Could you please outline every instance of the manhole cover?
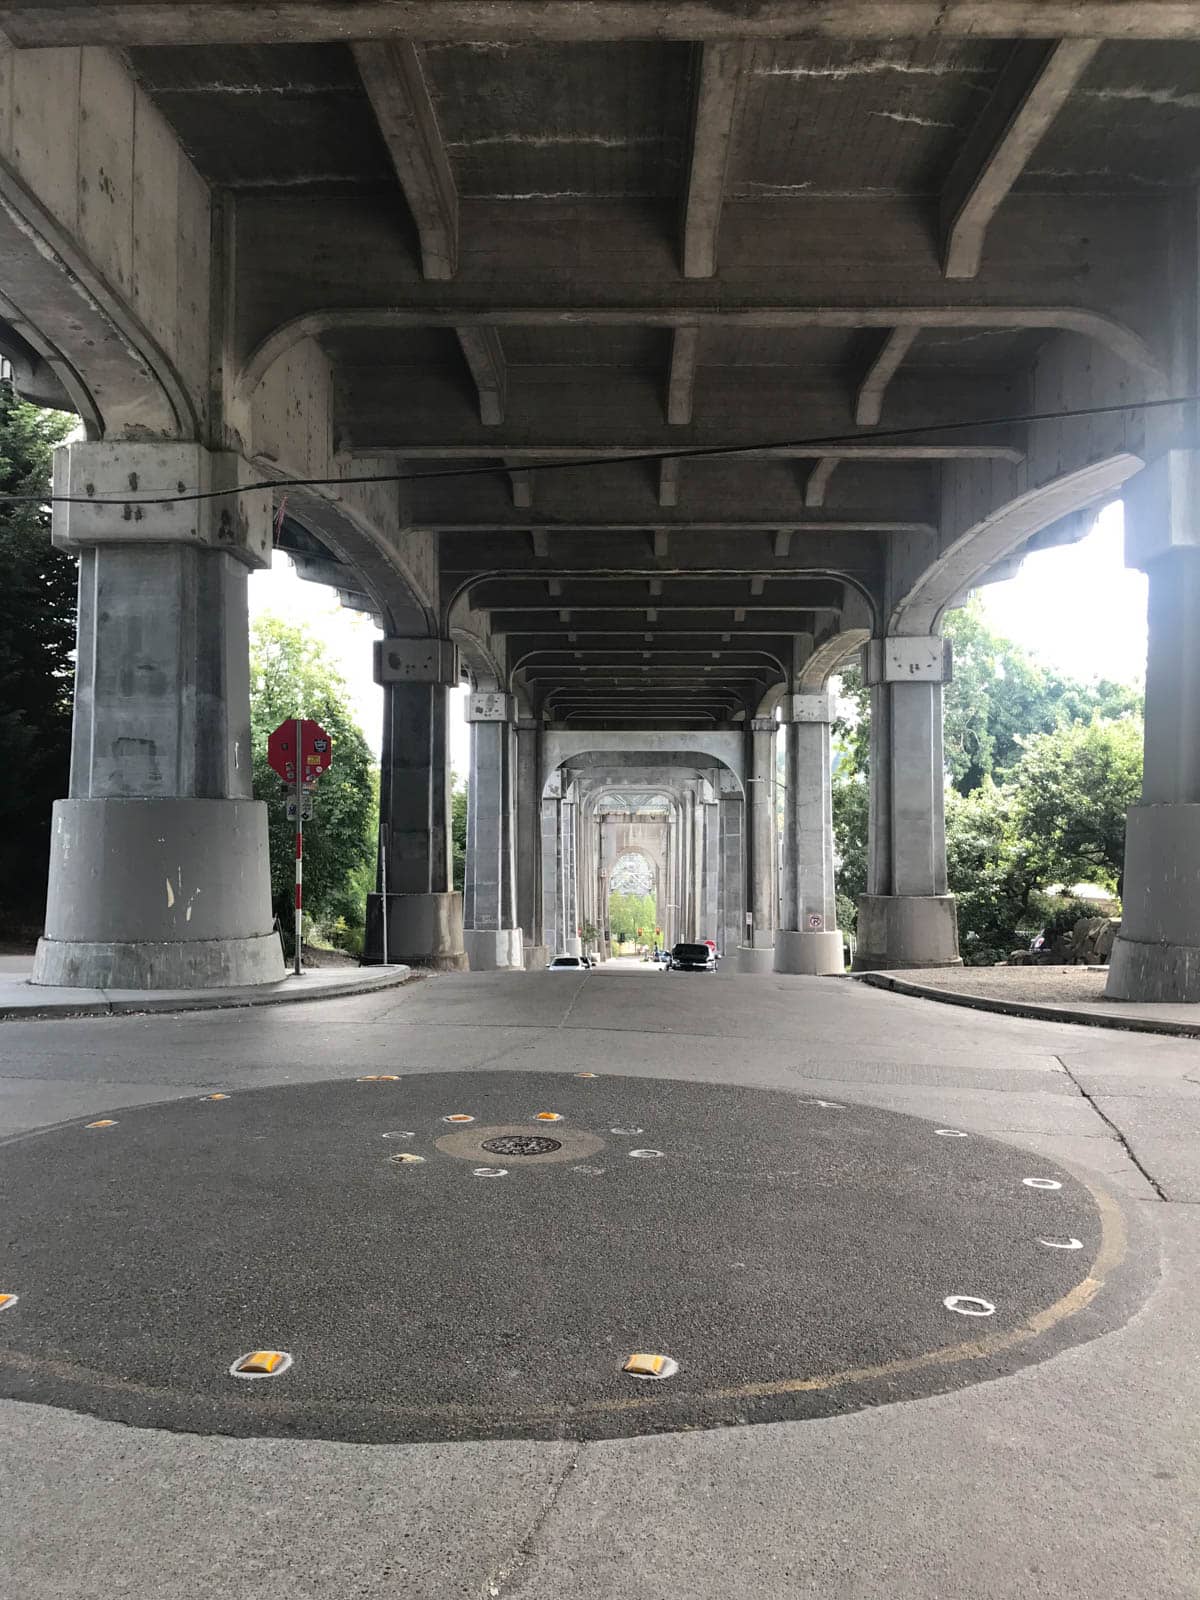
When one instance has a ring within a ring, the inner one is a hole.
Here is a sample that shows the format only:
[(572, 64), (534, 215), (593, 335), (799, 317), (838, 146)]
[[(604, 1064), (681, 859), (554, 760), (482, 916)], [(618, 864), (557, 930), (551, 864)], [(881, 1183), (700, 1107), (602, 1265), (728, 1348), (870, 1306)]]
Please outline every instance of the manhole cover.
[(561, 1149), (561, 1142), (548, 1137), (528, 1135), (506, 1135), (484, 1140), (481, 1147), (491, 1153), (508, 1156), (531, 1156), (544, 1155)]

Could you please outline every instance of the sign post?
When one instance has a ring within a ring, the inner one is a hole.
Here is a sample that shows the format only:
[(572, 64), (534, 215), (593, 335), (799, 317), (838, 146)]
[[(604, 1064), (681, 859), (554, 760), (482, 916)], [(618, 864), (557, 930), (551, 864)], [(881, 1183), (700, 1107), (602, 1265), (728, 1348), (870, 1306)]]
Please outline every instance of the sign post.
[(280, 724), (268, 738), (268, 760), (271, 767), (294, 791), (292, 806), (295, 816), (294, 974), (302, 975), (303, 890), (303, 829), (308, 792), (331, 762), (331, 740), (323, 728), (313, 719), (294, 718)]

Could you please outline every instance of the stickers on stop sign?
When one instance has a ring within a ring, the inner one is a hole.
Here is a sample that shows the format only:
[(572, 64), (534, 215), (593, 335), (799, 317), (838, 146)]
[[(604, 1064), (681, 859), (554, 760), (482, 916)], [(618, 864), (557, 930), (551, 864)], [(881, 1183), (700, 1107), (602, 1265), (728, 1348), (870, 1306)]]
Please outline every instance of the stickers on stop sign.
[(288, 719), (274, 730), (268, 740), (268, 760), (271, 767), (285, 782), (294, 784), (297, 776), (297, 725), (299, 730), (301, 782), (305, 785), (313, 784), (331, 764), (332, 742), (326, 731), (314, 719)]

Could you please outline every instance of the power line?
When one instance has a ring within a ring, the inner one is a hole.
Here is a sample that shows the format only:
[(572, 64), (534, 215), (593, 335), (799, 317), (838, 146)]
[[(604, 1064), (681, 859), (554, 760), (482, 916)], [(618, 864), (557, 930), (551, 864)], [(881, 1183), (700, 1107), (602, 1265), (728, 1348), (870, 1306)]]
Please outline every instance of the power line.
[[(894, 429), (730, 445), (705, 445), (630, 451), (624, 454), (522, 463), (520, 472), (539, 473), (598, 468), (641, 462), (717, 458), (801, 449), (822, 449), (836, 455), (838, 448), (906, 439), (943, 433), (1089, 418), (1200, 404), (1200, 393), (1173, 397), (967, 420), (940, 422)], [(57, 495), (0, 493), (0, 504), (169, 506), (223, 499), (255, 492), (312, 488), (344, 489), (358, 485), (395, 484), (488, 476), (514, 469), (494, 466), (454, 467), (422, 472), (375, 473), (338, 477), (276, 477), (224, 489), (169, 495)], [(521, 446), (494, 444), (491, 450), (498, 455), (521, 457)], [(419, 457), (421, 446), (413, 443), (408, 453)], [(489, 445), (480, 445), (480, 454), (488, 453)]]

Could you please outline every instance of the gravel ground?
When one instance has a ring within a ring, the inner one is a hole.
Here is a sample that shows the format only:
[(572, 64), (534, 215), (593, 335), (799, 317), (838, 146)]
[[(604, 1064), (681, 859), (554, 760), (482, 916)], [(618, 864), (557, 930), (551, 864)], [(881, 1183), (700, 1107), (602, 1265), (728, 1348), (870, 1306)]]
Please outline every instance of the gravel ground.
[(1108, 973), (1108, 967), (1066, 966), (995, 966), (991, 967), (943, 967), (898, 974), (922, 985), (993, 998), (1047, 1004), (1095, 1003), (1102, 1000)]

